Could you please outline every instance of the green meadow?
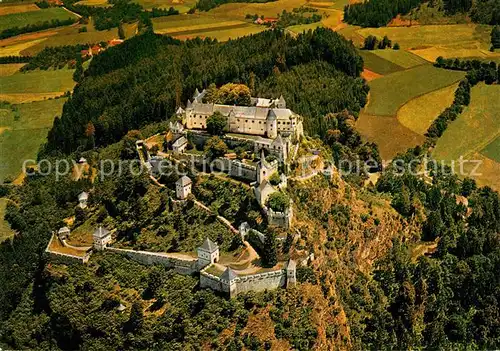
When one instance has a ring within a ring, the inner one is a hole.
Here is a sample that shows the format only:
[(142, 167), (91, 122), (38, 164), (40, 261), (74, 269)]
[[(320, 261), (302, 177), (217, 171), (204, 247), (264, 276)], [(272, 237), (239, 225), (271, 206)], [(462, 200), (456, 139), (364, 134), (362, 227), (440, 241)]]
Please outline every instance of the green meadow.
[(55, 8), (42, 9), (38, 11), (34, 11), (18, 13), (8, 14), (0, 17), (0, 31), (10, 28), (17, 27), (22, 27), (28, 25), (33, 25), (42, 22), (54, 20), (65, 20), (69, 18), (77, 18), (75, 15), (69, 12), (62, 8), (58, 7), (53, 7)]
[(61, 114), (63, 105), (66, 99), (64, 98), (15, 105), (2, 104), (0, 111), (0, 181), (4, 181), (6, 177), (14, 179), (21, 173), (23, 162), (27, 159), (35, 159), (40, 145), (45, 141), (48, 131), (52, 125), (54, 117)]

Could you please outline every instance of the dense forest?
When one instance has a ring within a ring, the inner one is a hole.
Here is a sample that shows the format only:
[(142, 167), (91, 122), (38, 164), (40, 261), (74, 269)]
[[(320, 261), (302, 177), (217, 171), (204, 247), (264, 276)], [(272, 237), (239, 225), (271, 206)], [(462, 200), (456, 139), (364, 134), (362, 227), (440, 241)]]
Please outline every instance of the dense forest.
[[(283, 95), (290, 102), (289, 107), (305, 117), (309, 133), (316, 134), (321, 130), (312, 121), (320, 115), (348, 109), (355, 113), (365, 104), (367, 88), (359, 77), (363, 63), (352, 44), (331, 30), (321, 28), (294, 38), (277, 30), (264, 32), (256, 35), (225, 43), (197, 40), (183, 42), (149, 33), (128, 40), (122, 45), (108, 49), (92, 61), (81, 84), (77, 85), (72, 96), (65, 105), (62, 116), (55, 121), (44, 150), (45, 154), (61, 152), (68, 153), (81, 148), (87, 149), (117, 141), (131, 129), (136, 129), (148, 123), (165, 120), (173, 114), (177, 106), (183, 106), (195, 90), (207, 87), (213, 83), (220, 85), (230, 82), (247, 84), (253, 92), (271, 96)], [(325, 87), (333, 94), (327, 97), (324, 93)], [(86, 134), (89, 125), (93, 126), (91, 135)], [(300, 94), (301, 102), (296, 99), (296, 94)], [(309, 64), (311, 69), (300, 67)]]
[[(400, 1), (382, 0), (371, 0), (369, 1), (346, 5), (344, 9), (344, 19), (347, 23), (358, 25), (365, 27), (378, 27), (386, 25), (399, 14), (406, 15), (412, 10), (419, 7), (423, 3), (428, 3), (432, 6), (436, 6), (435, 1), (429, 0), (404, 0)], [(453, 15), (457, 13), (469, 14), (473, 22), (494, 25), (500, 23), (500, 2), (496, 0), (443, 0), (443, 9), (447, 15)]]

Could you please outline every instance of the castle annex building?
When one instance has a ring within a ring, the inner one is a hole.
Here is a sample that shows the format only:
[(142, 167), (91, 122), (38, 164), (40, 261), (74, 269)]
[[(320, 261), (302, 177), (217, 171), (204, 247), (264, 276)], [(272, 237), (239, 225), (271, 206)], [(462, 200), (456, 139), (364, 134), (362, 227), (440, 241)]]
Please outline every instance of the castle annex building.
[(218, 112), (227, 118), (227, 128), (229, 132), (234, 133), (256, 135), (274, 139), (280, 134), (296, 136), (298, 137), (303, 134), (302, 118), (286, 107), (286, 102), (283, 96), (277, 99), (251, 98), (251, 106), (233, 106), (202, 102), (207, 91), (200, 92), (196, 90), (192, 102), (188, 100), (185, 111), (179, 107), (177, 114), (183, 121), (188, 129), (206, 129), (207, 118)]

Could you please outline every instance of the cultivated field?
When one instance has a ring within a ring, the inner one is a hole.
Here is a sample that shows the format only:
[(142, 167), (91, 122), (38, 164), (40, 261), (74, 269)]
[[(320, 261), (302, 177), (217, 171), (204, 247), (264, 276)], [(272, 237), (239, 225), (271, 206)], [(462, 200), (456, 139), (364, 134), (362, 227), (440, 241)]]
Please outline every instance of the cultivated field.
[(500, 98), (500, 86), (496, 85), (490, 85), (480, 84), (472, 89), (471, 99), (471, 103), (457, 119), (450, 124), (442, 136), (438, 141), (433, 154), (436, 159), (451, 161), (456, 160), (461, 156), (466, 157), (475, 152), (481, 151), (497, 138), (500, 134)]
[[(500, 156), (499, 140), (500, 134), (500, 98), (500, 86), (480, 84), (472, 89), (471, 103), (457, 119), (451, 123), (438, 141), (433, 153), (433, 157), (438, 160), (443, 160), (448, 163), (459, 160), (461, 156), (466, 160), (479, 160), (483, 162), (478, 170), (480, 175), (474, 177), (481, 185), (489, 185), (500, 191)], [(465, 169), (470, 171), (473, 165), (469, 164)]]
[(1, 4), (0, 7), (0, 16), (8, 15), (10, 14), (23, 13), (33, 11), (37, 11), (41, 9), (35, 4), (33, 3), (20, 4), (18, 3), (14, 3), (12, 4)]
[[(5, 76), (9, 76), (19, 71), (19, 69), (25, 65), (25, 63), (13, 63), (11, 64), (0, 64), (0, 77)], [(0, 91), (1, 93), (1, 89)]]
[(33, 11), (22, 13), (14, 13), (2, 16), (0, 16), (0, 31), (10, 28), (17, 27), (21, 27), (32, 24), (36, 24), (41, 22), (53, 20), (65, 20), (69, 18), (77, 18), (75, 15), (69, 12), (62, 8), (57, 7), (53, 8), (43, 9), (37, 11)]
[(227, 40), (230, 38), (235, 38), (246, 35), (257, 33), (268, 28), (239, 20), (232, 20), (226, 19), (222, 20), (209, 13), (197, 13), (197, 14), (162, 17), (153, 19), (153, 25), (156, 33), (165, 34), (176, 37), (180, 39), (185, 39), (197, 37), (203, 38), (208, 37), (215, 38), (221, 41)]
[(424, 135), (432, 123), (443, 110), (450, 106), (454, 100), (454, 94), (459, 83), (454, 84), (439, 90), (434, 91), (411, 100), (400, 108), (397, 114), (397, 118), (402, 125), (419, 134)]
[(408, 148), (417, 146), (424, 143), (425, 139), (423, 135), (418, 134), (401, 124), (395, 116), (382, 116), (370, 115), (365, 113), (361, 113), (356, 124), (356, 128), (369, 142), (374, 142), (378, 145), (381, 156), (383, 160), (391, 160), (396, 154), (405, 152)]
[(25, 73), (18, 73), (8, 76), (0, 77), (0, 81), (2, 100), (8, 100), (4, 97), (13, 94), (33, 94), (58, 93), (62, 94), (67, 91), (71, 91), (75, 83), (72, 78), (73, 70), (65, 69), (58, 70), (36, 71)]
[(374, 50), (370, 52), (386, 60), (406, 69), (428, 63), (427, 61), (416, 55), (410, 52), (402, 50), (397, 50), (387, 49), (385, 50)]
[(492, 26), (471, 24), (454, 24), (450, 25), (433, 25), (405, 27), (390, 27), (357, 29), (356, 33), (363, 37), (370, 35), (374, 35), (381, 38), (386, 34), (393, 42), (398, 42), (403, 50), (408, 50), (430, 62), (434, 62), (438, 56), (442, 56), (446, 58), (453, 57), (499, 57), (500, 53), (493, 53), (489, 52), (491, 27)]
[(263, 15), (266, 17), (275, 17), (284, 10), (290, 11), (303, 5), (307, 4), (306, 0), (280, 0), (266, 3), (235, 3), (225, 4), (209, 11), (209, 14), (222, 18), (228, 18), (244, 20), (247, 13), (248, 14), (254, 14)]
[[(197, 0), (133, 0), (133, 2), (140, 4), (143, 8), (148, 9), (152, 9), (153, 7), (160, 8), (169, 9), (167, 8), (173, 7), (181, 13), (186, 13), (190, 9), (196, 5)], [(98, 0), (93, 0), (96, 1)]]
[(372, 51), (360, 50), (359, 53), (363, 57), (364, 63), (364, 67), (369, 70), (378, 74), (385, 75), (393, 73), (404, 70), (404, 68), (380, 56), (373, 53)]
[(491, 159), (499, 163), (500, 163), (500, 136), (493, 141), (484, 148), (481, 152), (482, 155)]
[(372, 115), (382, 115), (395, 116), (399, 108), (410, 100), (419, 96), (450, 85), (458, 81), (465, 76), (465, 72), (454, 71), (435, 68), (431, 65), (423, 65), (411, 69), (391, 74), (370, 82), (370, 101), (365, 112)]
[(3, 105), (0, 111), (0, 164), (3, 166), (0, 169), (0, 181), (2, 181), (7, 177), (14, 179), (21, 173), (23, 161), (27, 159), (35, 159), (40, 146), (45, 140), (49, 129), (52, 125), (54, 117), (61, 114), (63, 105), (66, 100), (61, 98), (17, 105), (17, 112), (12, 110), (10, 106)]
[(9, 238), (15, 234), (13, 230), (12, 230), (7, 222), (4, 218), (5, 214), (5, 210), (7, 203), (9, 200), (4, 198), (0, 198), (0, 243)]

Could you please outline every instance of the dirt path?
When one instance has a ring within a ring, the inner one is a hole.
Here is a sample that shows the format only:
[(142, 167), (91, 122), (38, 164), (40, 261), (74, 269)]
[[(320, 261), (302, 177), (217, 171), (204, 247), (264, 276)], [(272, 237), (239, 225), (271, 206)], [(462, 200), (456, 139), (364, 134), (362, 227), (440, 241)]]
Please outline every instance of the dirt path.
[(68, 12), (78, 17), (78, 18), (82, 18), (82, 16), (77, 13), (74, 12), (70, 10), (63, 6), (62, 8)]

